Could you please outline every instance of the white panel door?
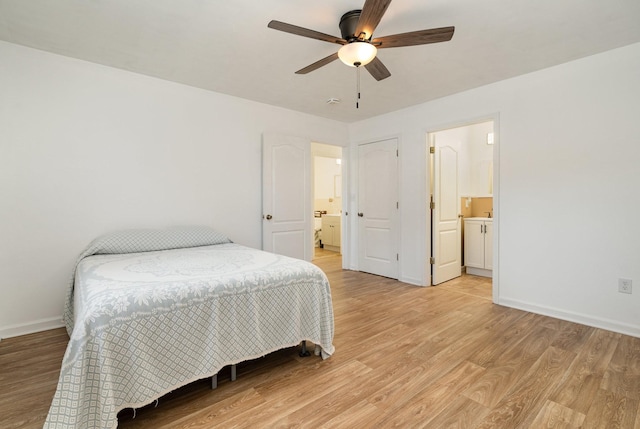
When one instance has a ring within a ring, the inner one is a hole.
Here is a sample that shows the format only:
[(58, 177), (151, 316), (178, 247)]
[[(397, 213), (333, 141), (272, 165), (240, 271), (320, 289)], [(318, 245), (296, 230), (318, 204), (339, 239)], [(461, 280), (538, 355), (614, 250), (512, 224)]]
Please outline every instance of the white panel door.
[(302, 138), (279, 135), (265, 135), (263, 141), (263, 250), (310, 261), (312, 257), (311, 188), (311, 164), (310, 141)]
[(433, 242), (432, 253), (434, 260), (432, 267), (432, 284), (436, 285), (452, 279), (461, 275), (461, 224), (459, 215), (460, 211), (460, 203), (458, 177), (459, 154), (456, 149), (448, 145), (438, 146), (436, 138), (435, 143), (434, 173), (432, 177), (435, 182), (433, 188), (435, 207), (432, 211), (432, 238)]
[(398, 278), (398, 182), (397, 159), (397, 139), (392, 139), (359, 146), (358, 179), (358, 228), (359, 270), (392, 278)]

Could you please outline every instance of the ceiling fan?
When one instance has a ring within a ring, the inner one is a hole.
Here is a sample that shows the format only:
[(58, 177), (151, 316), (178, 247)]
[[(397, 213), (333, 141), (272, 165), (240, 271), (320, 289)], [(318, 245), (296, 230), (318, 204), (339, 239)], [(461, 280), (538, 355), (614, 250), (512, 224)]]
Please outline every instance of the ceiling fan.
[(341, 18), (339, 24), (342, 37), (337, 37), (313, 30), (274, 20), (269, 22), (268, 27), (276, 30), (332, 43), (343, 45), (339, 51), (297, 71), (296, 74), (306, 74), (332, 62), (339, 58), (346, 64), (353, 67), (364, 66), (371, 75), (379, 81), (392, 75), (376, 55), (378, 49), (419, 45), (448, 41), (452, 38), (454, 31), (454, 26), (415, 31), (376, 38), (372, 35), (392, 0), (366, 0), (362, 9), (346, 12)]

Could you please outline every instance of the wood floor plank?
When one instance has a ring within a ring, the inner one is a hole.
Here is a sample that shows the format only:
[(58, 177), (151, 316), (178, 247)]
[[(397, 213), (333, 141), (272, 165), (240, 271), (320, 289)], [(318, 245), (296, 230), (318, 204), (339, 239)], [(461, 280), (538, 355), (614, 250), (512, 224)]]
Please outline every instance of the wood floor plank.
[(440, 289), (461, 293), (490, 300), (492, 299), (492, 291), (490, 287), (486, 287), (489, 281), (487, 278), (476, 276), (462, 276), (436, 286)]
[(587, 414), (583, 426), (586, 429), (626, 429), (634, 427), (635, 422), (638, 415), (638, 400), (628, 398), (608, 390), (600, 389), (597, 393), (593, 401), (593, 405)]
[[(523, 325), (514, 325), (514, 330), (521, 333), (519, 338), (514, 338), (509, 335), (510, 341), (506, 343), (496, 342), (494, 347), (491, 342), (488, 346), (496, 351), (495, 355), (491, 354), (491, 359), (487, 360), (485, 350), (481, 353), (476, 354), (471, 360), (486, 367), (487, 371), (471, 386), (465, 391), (463, 395), (489, 408), (495, 407), (503, 398), (508, 391), (521, 381), (521, 377), (535, 364), (546, 351), (555, 338), (557, 332), (543, 326), (535, 324), (535, 318), (522, 318), (521, 323), (532, 323), (523, 331)], [(478, 356), (482, 357), (476, 360)]]
[(528, 420), (534, 420), (545, 400), (548, 393), (560, 379), (575, 357), (575, 354), (565, 350), (549, 347), (529, 370), (520, 378), (518, 382), (483, 420), (477, 428), (488, 429), (498, 427), (528, 427)]
[(559, 330), (559, 334), (552, 344), (553, 347), (569, 350), (574, 349), (589, 339), (591, 335), (595, 330), (595, 328), (571, 322), (564, 322)]
[[(369, 373), (371, 369), (356, 361), (351, 361), (334, 368), (330, 371), (314, 377), (309, 376), (301, 380), (313, 380), (319, 390), (313, 394), (304, 394), (304, 384), (299, 378), (291, 379), (282, 382), (272, 383), (256, 386), (256, 390), (266, 401), (262, 404), (242, 412), (235, 413), (233, 417), (225, 420), (225, 424), (234, 425), (240, 425), (244, 427), (276, 427), (278, 421), (284, 419), (293, 421), (286, 426), (299, 427), (304, 420), (305, 415), (312, 415), (316, 408), (308, 406), (324, 395), (334, 395), (334, 391), (348, 389), (351, 384), (353, 377), (357, 379)], [(304, 408), (305, 413), (295, 413)]]
[[(520, 360), (521, 355), (520, 351), (521, 347), (526, 347), (531, 350), (524, 357), (529, 358), (533, 355), (537, 358), (546, 347), (548, 347), (555, 336), (556, 332), (537, 324), (537, 315), (529, 314), (522, 317), (503, 330), (499, 330), (495, 329), (491, 331), (491, 337), (484, 342), (484, 347), (472, 356), (470, 360), (477, 364), (486, 368), (494, 367), (498, 361), (504, 362), (512, 359), (516, 359)], [(532, 340), (535, 344), (529, 344)], [(512, 353), (504, 355), (511, 351)], [(517, 355), (512, 357), (513, 353)], [(513, 352), (515, 349), (517, 353)]]
[(354, 404), (358, 404), (361, 399), (368, 396), (372, 387), (372, 382), (379, 384), (379, 379), (373, 382), (371, 373), (366, 373), (362, 374), (348, 374), (345, 380), (350, 388), (340, 395), (336, 395), (333, 391), (328, 391), (324, 394), (319, 392), (315, 395), (311, 406), (302, 407), (286, 415), (274, 422), (270, 427), (317, 427), (339, 415), (349, 414), (352, 410), (356, 414), (360, 414), (357, 405), (354, 409)]
[(490, 409), (478, 403), (463, 396), (457, 396), (454, 400), (444, 407), (433, 419), (429, 420), (427, 427), (431, 428), (446, 429), (464, 429), (475, 428), (484, 417), (489, 413)]
[(624, 336), (618, 341), (617, 348), (611, 359), (610, 365), (605, 372), (602, 384), (602, 388), (636, 400), (640, 400), (640, 338), (635, 338)]
[(208, 429), (216, 426), (217, 422), (229, 415), (233, 415), (238, 410), (246, 408), (253, 408), (264, 403), (264, 399), (253, 389), (249, 388), (241, 391), (235, 395), (219, 401), (207, 407), (203, 407), (202, 404), (194, 404), (190, 407), (192, 411), (187, 413), (180, 419), (175, 419), (169, 424), (154, 425), (150, 422), (145, 422), (145, 425), (149, 424), (149, 427), (155, 427), (159, 429)]
[(538, 414), (531, 424), (531, 428), (543, 428), (566, 429), (581, 429), (586, 416), (582, 413), (576, 411), (555, 402), (547, 400)]
[(393, 404), (393, 411), (388, 418), (379, 422), (380, 427), (394, 427), (403, 428), (408, 426), (417, 428), (424, 427), (430, 427), (430, 421), (443, 409), (449, 404), (451, 397), (455, 397), (483, 373), (484, 369), (468, 361), (463, 361), (447, 373), (443, 374), (431, 383), (412, 390), (417, 391), (406, 400), (400, 400)]
[[(238, 380), (231, 382), (229, 367), (221, 370), (217, 389), (211, 391), (208, 379), (194, 382), (160, 398), (157, 408), (152, 405), (136, 410), (123, 410), (119, 415), (119, 428), (254, 428), (258, 427), (345, 428), (423, 427), (434, 428), (509, 428), (567, 427), (640, 429), (640, 339), (492, 304), (490, 279), (464, 275), (452, 282), (434, 287), (417, 287), (386, 278), (342, 269), (339, 257), (329, 251), (316, 261), (330, 278), (335, 320), (335, 355), (326, 360), (299, 357), (297, 348), (284, 349), (238, 365)], [(0, 428), (41, 428), (54, 392), (68, 338), (64, 328), (0, 341)]]
[(577, 411), (586, 414), (590, 408), (604, 377), (604, 374), (610, 363), (617, 346), (620, 335), (601, 330), (595, 330), (581, 349), (560, 384), (556, 387), (550, 396), (551, 400)]
[(339, 413), (334, 417), (326, 421), (321, 423), (317, 426), (312, 426), (326, 429), (335, 428), (354, 428), (358, 427), (365, 428), (372, 428), (376, 426), (380, 419), (380, 410), (376, 407), (365, 400), (363, 400), (352, 405), (349, 409), (344, 412)]

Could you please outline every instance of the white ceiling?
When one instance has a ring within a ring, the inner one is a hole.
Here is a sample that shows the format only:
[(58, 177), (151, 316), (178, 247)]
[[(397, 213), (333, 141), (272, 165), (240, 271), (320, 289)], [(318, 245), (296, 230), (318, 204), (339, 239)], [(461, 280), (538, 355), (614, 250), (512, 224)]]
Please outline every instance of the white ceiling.
[[(268, 29), (267, 24), (272, 18), (339, 37), (338, 20), (344, 12), (362, 7), (364, 0), (326, 0), (320, 1), (266, 0), (0, 0), (0, 39), (10, 42), (189, 85), (346, 122), (359, 120), (640, 41), (640, 0), (393, 0), (373, 36), (378, 37), (411, 31), (453, 25), (456, 29), (452, 41), (443, 43), (379, 50), (378, 55), (392, 74), (390, 78), (377, 83), (364, 69), (361, 77), (361, 100), (359, 109), (355, 108), (356, 70), (336, 61), (306, 75), (295, 75), (295, 71), (337, 51), (337, 45)], [(343, 101), (335, 106), (325, 103), (330, 98), (339, 98)]]

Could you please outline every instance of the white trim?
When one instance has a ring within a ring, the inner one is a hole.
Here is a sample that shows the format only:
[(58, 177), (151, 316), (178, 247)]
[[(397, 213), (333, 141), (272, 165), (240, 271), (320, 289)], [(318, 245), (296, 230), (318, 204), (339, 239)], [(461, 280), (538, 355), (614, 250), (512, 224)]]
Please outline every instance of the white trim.
[(398, 281), (409, 284), (422, 287), (427, 287), (431, 285), (425, 285), (421, 279), (414, 278), (410, 277), (403, 277), (398, 279)]
[(623, 323), (609, 319), (596, 317), (582, 313), (578, 313), (564, 310), (552, 307), (541, 306), (517, 300), (506, 298), (501, 298), (497, 304), (542, 315), (593, 327), (623, 334), (635, 337), (640, 338), (640, 325), (634, 325)]
[(492, 278), (493, 276), (492, 270), (485, 269), (481, 268), (469, 267), (465, 267), (466, 273), (468, 274), (485, 277)]
[(64, 327), (64, 324), (62, 320), (62, 315), (56, 317), (38, 320), (22, 324), (12, 325), (0, 328), (0, 339), (4, 339), (48, 330)]
[(500, 116), (499, 111), (491, 115), (494, 124), (493, 129), (494, 134), (493, 157), (493, 211), (494, 215), (493, 226), (493, 241), (492, 245), (493, 249), (492, 274), (492, 299), (495, 304), (500, 298), (500, 223), (501, 219), (500, 194), (500, 151), (501, 143)]

